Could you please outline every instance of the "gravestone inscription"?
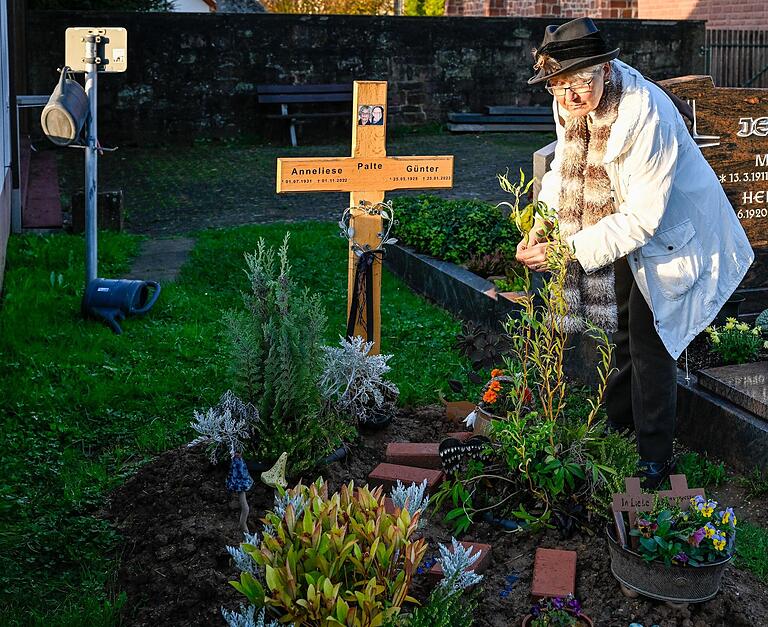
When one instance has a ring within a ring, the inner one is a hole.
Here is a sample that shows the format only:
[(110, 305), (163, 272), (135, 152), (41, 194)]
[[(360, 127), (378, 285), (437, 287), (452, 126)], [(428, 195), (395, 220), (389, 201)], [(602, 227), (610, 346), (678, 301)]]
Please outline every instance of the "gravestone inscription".
[(679, 97), (689, 101), (695, 108), (695, 122), (694, 135), (705, 136), (706, 141), (698, 142), (703, 154), (717, 175), (755, 251), (755, 262), (737, 292), (747, 297), (740, 314), (757, 314), (768, 306), (768, 89), (715, 87), (710, 76), (687, 76), (660, 81), (664, 86)]

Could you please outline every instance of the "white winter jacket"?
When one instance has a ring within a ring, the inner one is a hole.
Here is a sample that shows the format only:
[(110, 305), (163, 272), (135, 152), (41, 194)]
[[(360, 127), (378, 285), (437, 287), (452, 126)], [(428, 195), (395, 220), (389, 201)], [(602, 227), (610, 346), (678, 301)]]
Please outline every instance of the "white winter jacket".
[[(677, 358), (695, 336), (709, 324), (742, 280), (755, 257), (745, 233), (716, 176), (692, 138), (679, 112), (667, 95), (633, 68), (619, 61), (613, 61), (614, 71), (621, 72), (623, 87), (617, 118), (612, 127), (603, 164), (611, 181), (615, 212), (568, 238), (574, 247), (576, 257), (586, 272), (590, 273), (626, 256), (638, 286), (654, 314), (657, 332), (673, 358)], [(551, 169), (543, 178), (539, 199), (557, 208), (560, 190), (560, 166), (564, 134), (555, 100), (553, 104), (558, 140)], [(559, 109), (560, 116), (568, 113)]]

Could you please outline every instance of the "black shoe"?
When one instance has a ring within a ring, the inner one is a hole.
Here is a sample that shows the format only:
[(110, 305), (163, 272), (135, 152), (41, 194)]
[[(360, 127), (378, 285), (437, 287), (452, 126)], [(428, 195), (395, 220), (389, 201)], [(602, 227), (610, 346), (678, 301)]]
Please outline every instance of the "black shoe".
[(668, 460), (665, 462), (650, 462), (641, 460), (637, 466), (637, 471), (641, 481), (641, 487), (645, 490), (655, 490), (667, 479), (674, 469), (674, 460)]

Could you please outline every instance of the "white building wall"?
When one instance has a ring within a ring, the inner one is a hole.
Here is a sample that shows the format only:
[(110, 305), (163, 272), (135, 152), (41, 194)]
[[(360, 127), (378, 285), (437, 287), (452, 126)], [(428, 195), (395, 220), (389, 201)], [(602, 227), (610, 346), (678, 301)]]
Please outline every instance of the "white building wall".
[(8, 15), (7, 0), (0, 0), (0, 291), (2, 290), (5, 266), (7, 243), (10, 231), (11, 200), (12, 192), (11, 157), (11, 122), (10, 99), (9, 58), (9, 45), (7, 21)]
[(0, 136), (2, 140), (0, 147), (0, 162), (3, 169), (10, 167), (11, 159), (10, 89), (9, 74), (9, 47), (7, 21), (7, 0), (0, 0)]

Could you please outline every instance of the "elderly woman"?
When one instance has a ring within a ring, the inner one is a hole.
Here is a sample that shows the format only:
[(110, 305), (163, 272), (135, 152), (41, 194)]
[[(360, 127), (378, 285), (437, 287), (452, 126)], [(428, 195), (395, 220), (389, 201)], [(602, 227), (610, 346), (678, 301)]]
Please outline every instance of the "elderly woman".
[[(717, 177), (700, 152), (676, 106), (661, 88), (618, 59), (619, 49), (611, 50), (590, 18), (583, 18), (547, 28), (542, 45), (535, 53), (537, 73), (528, 83), (543, 84), (552, 95), (558, 141), (551, 169), (542, 179), (539, 199), (557, 209), (561, 231), (573, 251), (566, 278), (566, 297), (570, 309), (566, 327), (571, 332), (583, 331), (586, 319), (614, 333), (616, 369), (610, 380), (605, 399), (610, 428), (635, 430), (641, 462), (638, 470), (648, 490), (657, 487), (671, 471), (676, 411), (676, 360), (686, 347), (713, 319), (740, 282), (753, 261), (753, 252)], [(517, 247), (518, 260), (537, 272), (547, 270), (547, 243), (538, 240), (535, 235)]]

